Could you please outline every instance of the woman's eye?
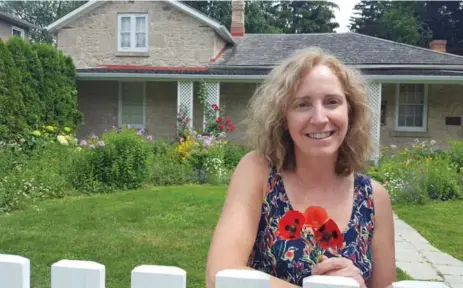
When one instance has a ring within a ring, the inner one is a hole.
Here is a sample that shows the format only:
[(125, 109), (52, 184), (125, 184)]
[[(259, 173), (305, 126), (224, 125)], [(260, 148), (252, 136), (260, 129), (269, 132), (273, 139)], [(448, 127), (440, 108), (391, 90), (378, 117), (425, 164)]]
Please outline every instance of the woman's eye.
[(340, 104), (340, 101), (337, 99), (330, 99), (329, 101), (328, 99), (328, 104), (331, 105), (335, 105)]

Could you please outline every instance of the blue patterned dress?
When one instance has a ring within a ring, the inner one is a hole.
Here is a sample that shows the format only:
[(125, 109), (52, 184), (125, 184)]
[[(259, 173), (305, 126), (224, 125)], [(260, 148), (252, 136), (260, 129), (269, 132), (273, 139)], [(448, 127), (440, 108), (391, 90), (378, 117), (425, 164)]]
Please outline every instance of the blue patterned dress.
[(303, 278), (310, 276), (312, 267), (316, 265), (317, 259), (323, 252), (327, 257), (340, 256), (350, 259), (361, 271), (366, 282), (370, 277), (372, 269), (371, 248), (371, 243), (374, 227), (374, 211), (371, 179), (361, 174), (355, 174), (353, 210), (348, 225), (343, 231), (344, 243), (344, 249), (328, 249), (324, 252), (315, 244), (315, 240), (309, 231), (303, 230), (303, 237), (295, 240), (284, 240), (276, 236), (277, 232), (279, 219), (289, 210), (293, 209), (287, 197), (281, 176), (272, 168), (268, 180), (267, 194), (263, 202), (256, 239), (248, 261), (248, 266), (302, 287)]

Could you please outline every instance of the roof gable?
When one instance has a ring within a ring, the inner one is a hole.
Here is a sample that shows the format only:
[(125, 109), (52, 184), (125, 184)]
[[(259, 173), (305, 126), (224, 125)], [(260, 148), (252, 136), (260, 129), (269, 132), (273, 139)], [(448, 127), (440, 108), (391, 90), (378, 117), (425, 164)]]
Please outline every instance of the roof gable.
[(16, 16), (15, 16), (4, 11), (0, 11), (0, 19), (7, 21), (12, 24), (18, 26), (22, 28), (38, 28), (37, 26)]
[[(225, 42), (230, 43), (234, 43), (234, 40), (227, 28), (223, 25), (187, 5), (181, 3), (174, 0), (165, 1), (190, 16), (198, 20), (212, 28)], [(52, 23), (48, 26), (46, 28), (49, 32), (54, 33), (73, 21), (86, 14), (90, 12), (103, 4), (104, 4), (108, 1), (96, 0), (91, 0), (67, 14), (61, 18)]]
[(310, 47), (318, 47), (329, 53), (333, 54), (348, 65), (361, 65), (368, 66), (381, 65), (389, 67), (395, 65), (463, 65), (463, 57), (458, 55), (450, 54), (382, 39), (352, 32), (345, 33), (297, 34), (246, 34), (242, 39), (237, 39), (237, 43), (232, 49), (228, 49), (214, 65), (225, 66), (255, 67), (260, 66), (268, 67), (276, 65), (296, 51)]

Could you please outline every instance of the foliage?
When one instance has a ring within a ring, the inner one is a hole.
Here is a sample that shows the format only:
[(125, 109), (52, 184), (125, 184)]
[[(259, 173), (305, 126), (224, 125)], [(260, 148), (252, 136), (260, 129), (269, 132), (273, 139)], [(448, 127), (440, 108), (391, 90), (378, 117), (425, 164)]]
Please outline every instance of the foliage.
[(458, 1), (360, 1), (354, 8), (356, 16), (351, 17), (350, 31), (356, 32), (372, 36), (423, 47), (429, 48), (429, 42), (433, 39), (440, 39), (447, 40), (447, 51), (456, 54), (463, 55), (463, 39), (462, 35), (463, 21), (463, 8)]
[(389, 147), (384, 147), (381, 158), (377, 167), (370, 167), (366, 173), (384, 185), (390, 194), (393, 203), (416, 203), (423, 204), (429, 201), (437, 200), (444, 201), (455, 199), (461, 199), (463, 195), (462, 187), (458, 183), (459, 177), (456, 170), (452, 164), (451, 156), (452, 151), (446, 152), (435, 148), (435, 141), (425, 141), (421, 142), (416, 139), (410, 148), (407, 147), (397, 152), (395, 146)]
[(89, 192), (103, 192), (112, 191), (116, 189), (135, 189), (140, 187), (145, 184), (149, 176), (149, 170), (152, 159), (151, 147), (147, 144), (149, 143), (143, 135), (144, 131), (136, 131), (132, 129), (124, 127), (123, 129), (114, 129), (103, 134), (100, 138), (94, 134), (90, 139), (80, 141), (79, 145), (82, 147), (82, 157), (78, 163), (83, 169), (77, 170), (72, 180), (73, 184), (76, 189), (84, 189)]
[(53, 43), (52, 35), (44, 28), (50, 24), (77, 8), (86, 3), (88, 1), (0, 1), (0, 10), (10, 13), (35, 25), (37, 28), (31, 30), (29, 36), (33, 42), (40, 42)]
[(18, 37), (12, 37), (6, 43), (0, 42), (0, 142), (11, 144), (26, 141), (31, 132), (47, 125), (66, 127), (74, 130), (81, 121), (82, 116), (77, 107), (77, 93), (75, 81), (75, 68), (71, 58), (64, 55), (51, 46), (43, 44), (31, 44)]
[[(250, 0), (252, 1), (245, 1), (245, 27), (246, 33), (268, 33), (266, 34), (281, 33), (291, 34), (300, 33), (314, 33), (333, 32), (339, 25), (335, 20), (333, 9), (340, 8), (332, 1), (260, 1)], [(181, 1), (184, 3), (191, 6), (228, 27), (231, 22), (231, 1)]]
[(20, 79), (21, 72), (16, 66), (13, 57), (6, 44), (0, 39), (0, 141), (8, 142), (11, 140), (18, 140), (22, 134), (27, 133), (28, 128), (25, 116), (26, 111), (20, 89), (21, 84)]

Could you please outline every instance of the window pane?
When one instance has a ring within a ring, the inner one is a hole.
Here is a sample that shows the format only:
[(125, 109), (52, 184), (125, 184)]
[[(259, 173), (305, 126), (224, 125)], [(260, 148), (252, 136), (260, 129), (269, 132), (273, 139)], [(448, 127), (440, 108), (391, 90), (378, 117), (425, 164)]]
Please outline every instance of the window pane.
[(405, 119), (405, 125), (409, 127), (413, 127), (414, 125), (414, 117), (412, 116), (406, 116)]
[(401, 115), (399, 115), (399, 120), (398, 125), (401, 126), (405, 126), (405, 116)]
[(15, 29), (13, 29), (13, 36), (22, 37), (22, 35), (21, 31), (19, 31)]
[(408, 106), (404, 105), (400, 105), (399, 108), (399, 115), (400, 115), (404, 116), (406, 112), (406, 107)]
[(123, 32), (125, 33), (121, 33), (121, 47), (127, 48), (131, 46), (130, 43), (130, 33), (128, 32)]
[(421, 117), (415, 117), (415, 127), (423, 127), (423, 122), (422, 124), (423, 118)]
[(130, 32), (131, 26), (130, 19), (131, 21), (130, 17), (121, 17), (121, 32)]
[(138, 48), (142, 47), (146, 47), (146, 36), (145, 38), (146, 34), (144, 33), (137, 33), (136, 36), (136, 47)]
[(145, 32), (145, 24), (146, 18), (144, 17), (136, 17), (136, 32)]
[(122, 124), (143, 125), (143, 83), (122, 83)]

